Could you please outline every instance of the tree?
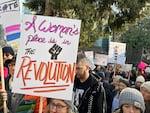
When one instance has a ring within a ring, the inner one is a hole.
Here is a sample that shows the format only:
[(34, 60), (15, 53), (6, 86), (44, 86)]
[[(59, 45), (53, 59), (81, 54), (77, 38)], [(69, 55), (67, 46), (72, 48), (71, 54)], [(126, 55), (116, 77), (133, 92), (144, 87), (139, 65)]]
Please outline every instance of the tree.
[[(123, 30), (127, 27), (128, 23), (133, 23), (138, 18), (140, 18), (140, 13), (141, 9), (145, 6), (145, 2), (150, 0), (29, 0), (29, 2), (24, 4), (27, 7), (32, 10), (38, 11), (37, 15), (38, 14), (56, 16), (67, 18), (80, 19), (82, 20), (81, 31), (79, 47), (85, 47), (93, 45), (97, 39), (99, 39), (100, 36), (107, 37), (112, 33), (119, 32)], [(41, 11), (38, 10), (42, 9), (41, 10)]]
[(150, 18), (147, 18), (137, 24), (129, 27), (129, 28), (126, 32), (121, 35), (120, 40), (120, 41), (125, 43), (127, 44), (127, 48), (129, 49), (133, 49), (133, 48), (137, 49), (142, 48), (143, 52), (142, 50), (143, 54), (142, 52), (142, 60), (145, 60), (150, 54), (150, 46), (149, 48), (150, 42)]

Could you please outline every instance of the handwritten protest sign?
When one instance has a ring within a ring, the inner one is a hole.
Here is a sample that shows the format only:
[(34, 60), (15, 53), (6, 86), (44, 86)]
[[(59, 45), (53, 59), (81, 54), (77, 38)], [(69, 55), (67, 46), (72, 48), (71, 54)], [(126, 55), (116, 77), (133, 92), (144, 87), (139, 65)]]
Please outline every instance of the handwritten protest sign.
[[(125, 56), (126, 48), (126, 44), (125, 43), (113, 42), (109, 42), (109, 52), (108, 59), (108, 63), (115, 63), (115, 61), (116, 59), (116, 63), (119, 64), (125, 64), (126, 57)], [(117, 55), (116, 52), (116, 46), (117, 48)]]
[(18, 51), (16, 66), (14, 80), (13, 88), (13, 92), (24, 94), (29, 94), (39, 96), (71, 100), (72, 96), (73, 85), (76, 65), (76, 61), (78, 46), (80, 31), (80, 26), (81, 22), (80, 20), (68, 19), (52, 17), (43, 16), (27, 15), (23, 15), (22, 30), (20, 44)]
[(0, 3), (0, 24), (3, 26), (4, 30), (4, 39), (9, 43), (17, 42), (20, 40), (18, 40), (20, 37), (20, 22), (21, 24), (20, 15), (20, 1), (18, 0), (1, 0)]
[(94, 64), (99, 65), (106, 66), (107, 64), (108, 55), (102, 54), (95, 54)]

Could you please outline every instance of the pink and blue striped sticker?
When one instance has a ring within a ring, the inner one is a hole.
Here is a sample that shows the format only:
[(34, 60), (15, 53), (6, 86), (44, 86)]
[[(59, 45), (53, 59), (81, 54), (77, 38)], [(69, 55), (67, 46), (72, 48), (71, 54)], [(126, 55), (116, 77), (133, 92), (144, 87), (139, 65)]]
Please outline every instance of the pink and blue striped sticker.
[(6, 32), (6, 41), (12, 41), (16, 39), (20, 38), (20, 24), (14, 24), (16, 25), (7, 26), (5, 30)]

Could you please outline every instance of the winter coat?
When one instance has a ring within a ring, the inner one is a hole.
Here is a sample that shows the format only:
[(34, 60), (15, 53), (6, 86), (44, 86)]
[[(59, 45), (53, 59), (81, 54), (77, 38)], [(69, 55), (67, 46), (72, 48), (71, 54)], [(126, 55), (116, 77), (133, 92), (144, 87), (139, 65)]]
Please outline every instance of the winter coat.
[[(89, 79), (88, 77), (89, 81), (89, 86), (91, 86), (87, 88), (85, 92), (84, 90), (84, 92), (80, 101), (80, 102), (79, 106), (77, 106), (79, 113), (107, 113), (107, 112), (106, 108), (107, 110), (106, 96), (104, 88), (102, 85), (102, 84), (96, 77), (91, 74), (90, 75)], [(76, 92), (80, 86), (78, 86), (79, 80), (80, 79), (75, 78), (74, 87), (74, 92)]]

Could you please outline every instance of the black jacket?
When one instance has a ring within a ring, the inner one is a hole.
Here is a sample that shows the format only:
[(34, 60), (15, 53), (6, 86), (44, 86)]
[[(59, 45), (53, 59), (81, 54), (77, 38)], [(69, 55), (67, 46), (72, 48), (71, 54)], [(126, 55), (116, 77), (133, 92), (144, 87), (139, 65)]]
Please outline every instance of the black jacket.
[[(88, 77), (89, 84), (88, 84), (89, 86), (84, 92), (82, 96), (80, 102), (78, 107), (77, 105), (77, 107), (79, 111), (79, 113), (107, 113), (106, 108), (107, 110), (106, 96), (105, 91), (103, 87), (101, 82), (94, 76), (91, 73), (89, 79)], [(78, 86), (80, 81), (78, 80), (80, 79), (75, 78), (74, 88), (74, 92), (76, 92), (80, 86)]]

